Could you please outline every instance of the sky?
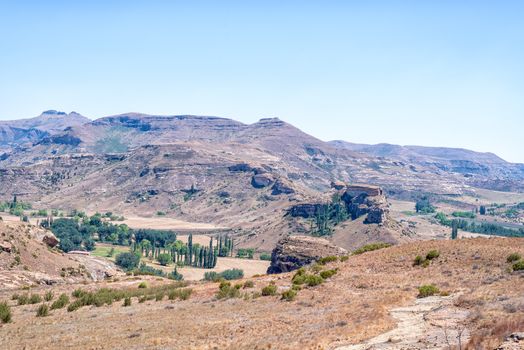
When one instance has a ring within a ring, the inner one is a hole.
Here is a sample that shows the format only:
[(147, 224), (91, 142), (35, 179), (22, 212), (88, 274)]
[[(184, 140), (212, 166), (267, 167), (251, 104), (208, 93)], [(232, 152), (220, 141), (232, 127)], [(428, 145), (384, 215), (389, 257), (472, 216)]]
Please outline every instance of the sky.
[(174, 115), (183, 114), (222, 116), (249, 123), (268, 117), (278, 117), (323, 140), (341, 139), (352, 142), (457, 147), (495, 153), (509, 161), (524, 162), (524, 1), (406, 1), (271, 1), (154, 1), (23, 1), (0, 1), (0, 120), (34, 117), (44, 110), (76, 111), (92, 119), (127, 112)]

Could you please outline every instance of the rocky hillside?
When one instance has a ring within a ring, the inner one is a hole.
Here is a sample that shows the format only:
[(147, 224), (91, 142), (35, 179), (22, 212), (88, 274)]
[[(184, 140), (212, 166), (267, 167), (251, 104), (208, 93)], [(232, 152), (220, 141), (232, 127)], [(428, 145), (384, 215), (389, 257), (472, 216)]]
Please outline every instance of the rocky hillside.
[(63, 132), (66, 128), (79, 127), (91, 121), (87, 118), (75, 112), (67, 113), (53, 110), (49, 110), (34, 118), (6, 121), (0, 121), (0, 159), (7, 158), (14, 149), (30, 147), (47, 137)]
[(403, 146), (388, 144), (378, 144), (374, 145), (358, 144), (342, 141), (331, 141), (330, 144), (338, 148), (360, 153), (364, 155), (389, 159), (399, 162), (410, 164), (415, 167), (425, 168), (435, 172), (449, 172), (462, 174), (470, 179), (471, 184), (477, 186), (505, 191), (523, 191), (522, 181), (524, 177), (524, 164), (517, 164), (508, 162), (492, 153), (482, 153), (464, 149), (437, 147)]
[(90, 256), (66, 254), (53, 247), (59, 242), (51, 232), (32, 225), (20, 222), (5, 222), (0, 219), (0, 290), (5, 290), (33, 285), (50, 285), (103, 279), (108, 276), (112, 276), (117, 273), (116, 268), (111, 264)]
[[(84, 124), (84, 118), (47, 111), (37, 120), (78, 120), (81, 125), (72, 125), (59, 132), (42, 122), (39, 127), (43, 134), (24, 147), (18, 146), (7, 151), (0, 157), (0, 199), (11, 199), (14, 194), (38, 207), (95, 211), (110, 211), (125, 215), (152, 216), (158, 212), (186, 221), (211, 223), (237, 231), (240, 244), (271, 251), (278, 240), (290, 233), (308, 233), (313, 216), (299, 214), (301, 207), (325, 205), (338, 191), (353, 220), (333, 228), (333, 239), (346, 248), (374, 239), (396, 242), (409, 235), (387, 218), (387, 203), (384, 195), (400, 198), (413, 198), (424, 192), (440, 195), (459, 195), (473, 191), (469, 186), (477, 181), (492, 181), (489, 173), (466, 174), (428, 164), (413, 163), (363, 154), (321, 141), (278, 119), (264, 119), (249, 125), (223, 118), (198, 116), (160, 116), (131, 113), (102, 118)], [(385, 191), (379, 195), (352, 195), (341, 187), (357, 183), (378, 185)], [(368, 234), (352, 236), (354, 241), (350, 242), (345, 237), (354, 231)], [(19, 125), (29, 125), (26, 120)]]

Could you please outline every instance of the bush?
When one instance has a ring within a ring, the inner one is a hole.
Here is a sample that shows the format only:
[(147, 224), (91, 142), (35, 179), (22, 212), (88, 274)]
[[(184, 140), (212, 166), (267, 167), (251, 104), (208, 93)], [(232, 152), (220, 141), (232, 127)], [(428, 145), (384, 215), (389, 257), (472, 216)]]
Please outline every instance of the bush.
[(217, 300), (218, 299), (222, 299), (235, 298), (240, 297), (240, 293), (239, 288), (233, 287), (232, 287), (230, 282), (228, 282), (222, 281), (219, 286), (219, 290), (216, 295)]
[(42, 300), (41, 296), (37, 294), (32, 294), (30, 298), (29, 299), (29, 304), (36, 304), (41, 302)]
[(42, 304), (38, 307), (36, 316), (39, 317), (45, 317), (49, 315), (49, 308), (47, 304)]
[(240, 279), (244, 277), (244, 273), (243, 270), (239, 269), (229, 269), (219, 273), (213, 271), (204, 273), (204, 280), (209, 281), (213, 281), (215, 282), (221, 280), (221, 279), (230, 280)]
[(273, 284), (269, 284), (263, 288), (261, 292), (262, 296), (272, 296), (276, 294), (277, 290), (277, 286)]
[(123, 306), (126, 307), (131, 306), (131, 299), (130, 297), (126, 297), (124, 300)]
[(427, 253), (426, 258), (428, 260), (432, 260), (439, 257), (440, 254), (438, 250), (432, 250)]
[(79, 299), (77, 300), (76, 300), (72, 303), (68, 305), (67, 310), (68, 312), (72, 312), (77, 310), (78, 309), (83, 306), (83, 304), (81, 300)]
[(261, 259), (259, 260), (271, 261), (271, 254), (269, 253), (261, 253), (259, 258)]
[(331, 277), (337, 273), (337, 271), (336, 269), (332, 269), (330, 270), (326, 270), (321, 272), (320, 275), (323, 279), (327, 279)]
[(249, 280), (247, 282), (246, 280), (243, 286), (244, 289), (251, 288), (255, 287), (254, 286), (254, 285), (253, 281)]
[(76, 298), (80, 298), (87, 293), (87, 292), (79, 288), (77, 289), (72, 292), (72, 296)]
[(428, 297), (439, 293), (440, 292), (438, 288), (434, 285), (433, 284), (429, 285), (424, 285), (418, 288), (419, 292), (419, 293), (418, 297), (421, 298)]
[(9, 304), (8, 306), (7, 302), (1, 302), (0, 305), (0, 319), (2, 322), (3, 323), (7, 323), (11, 322), (12, 318), (11, 310)]
[(517, 261), (521, 259), (521, 255), (517, 253), (513, 253), (511, 254), (507, 257), (507, 261), (508, 263), (512, 263)]
[(367, 252), (385, 248), (389, 247), (392, 245), (389, 243), (384, 243), (380, 242), (382, 243), (373, 243), (365, 245), (358, 249), (353, 252), (353, 255), (358, 255)]
[(164, 253), (162, 253), (158, 255), (157, 260), (162, 266), (166, 266), (170, 263), (172, 262), (172, 258), (170, 254)]
[(345, 256), (340, 257), (340, 261), (343, 262), (347, 261), (349, 258), (349, 256), (347, 255)]
[(304, 284), (305, 280), (306, 273), (304, 268), (299, 268), (295, 274), (292, 279), (292, 283), (298, 285)]
[(520, 260), (522, 261), (519, 261), (512, 265), (512, 269), (515, 271), (519, 271), (524, 270), (524, 261)]
[(174, 300), (178, 298), (178, 299), (183, 300), (188, 300), (191, 295), (193, 290), (189, 288), (184, 288), (186, 289), (178, 289), (172, 290), (168, 292), (168, 299), (170, 300)]
[(290, 290), (284, 291), (282, 294), (282, 298), (280, 299), (288, 301), (293, 301), (295, 298), (297, 294), (297, 291), (293, 289), (288, 289)]
[(417, 255), (414, 260), (413, 265), (416, 266), (422, 265), (422, 263), (423, 263), (425, 259), (422, 256), (418, 255)]
[(51, 306), (51, 310), (58, 309), (65, 307), (69, 302), (69, 299), (68, 295), (64, 294), (61, 294), (58, 299), (53, 302)]
[(54, 296), (52, 291), (49, 291), (45, 293), (44, 296), (44, 300), (46, 301), (50, 301), (54, 298), (52, 297)]
[(137, 254), (129, 252), (125, 252), (117, 255), (116, 258), (115, 263), (119, 266), (126, 270), (131, 270), (137, 267), (140, 261), (140, 256)]
[(139, 289), (143, 289), (147, 288), (147, 286), (146, 282), (141, 282), (138, 286)]
[(321, 265), (325, 265), (327, 263), (333, 262), (338, 260), (338, 257), (336, 256), (326, 256), (328, 257), (323, 257), (319, 259), (317, 263)]
[(307, 275), (305, 279), (305, 283), (309, 286), (316, 286), (322, 284), (324, 280), (323, 279), (321, 276), (315, 275)]
[(29, 300), (29, 296), (27, 294), (23, 294), (18, 297), (18, 305), (23, 305), (28, 304)]

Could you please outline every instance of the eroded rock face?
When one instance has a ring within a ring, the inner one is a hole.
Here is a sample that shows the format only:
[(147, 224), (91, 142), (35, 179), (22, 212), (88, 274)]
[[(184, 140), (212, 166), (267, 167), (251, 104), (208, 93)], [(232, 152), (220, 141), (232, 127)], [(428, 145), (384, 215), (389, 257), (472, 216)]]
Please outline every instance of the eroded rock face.
[(344, 249), (336, 246), (324, 239), (315, 237), (305, 236), (287, 236), (279, 241), (272, 253), (272, 257), (271, 264), (267, 272), (272, 274), (292, 271), (318, 260), (323, 257), (330, 256), (339, 256), (346, 255), (348, 252)]
[[(389, 206), (385, 196), (381, 188), (376, 186), (360, 185), (343, 186), (342, 182), (332, 183), (332, 187), (336, 189), (339, 188), (338, 192), (352, 220), (354, 220), (362, 216), (366, 215), (365, 224), (382, 224), (387, 220), (389, 211)], [(289, 208), (289, 214), (294, 217), (312, 218), (316, 216), (319, 209), (327, 203), (300, 203)]]
[(272, 195), (289, 194), (294, 194), (296, 190), (292, 187), (291, 183), (282, 179), (278, 179), (274, 184), (272, 188)]
[(43, 242), (50, 247), (53, 248), (59, 244), (59, 240), (58, 239), (54, 234), (50, 233), (48, 234), (46, 234), (42, 239)]

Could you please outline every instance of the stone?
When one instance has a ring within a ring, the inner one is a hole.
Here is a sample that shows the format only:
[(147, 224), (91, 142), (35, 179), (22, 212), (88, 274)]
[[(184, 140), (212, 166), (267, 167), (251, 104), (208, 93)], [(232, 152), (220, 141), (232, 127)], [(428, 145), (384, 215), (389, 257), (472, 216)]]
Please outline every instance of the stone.
[(268, 269), (267, 273), (271, 274), (287, 272), (295, 270), (305, 265), (311, 264), (323, 257), (330, 256), (340, 256), (349, 254), (346, 250), (334, 245), (325, 239), (321, 238), (306, 236), (300, 236), (287, 236), (279, 241), (272, 253), (271, 263)]
[(50, 233), (48, 234), (46, 234), (42, 239), (43, 242), (50, 247), (53, 248), (59, 244), (59, 240), (58, 239), (54, 234)]
[(5, 252), (9, 253), (11, 252), (13, 247), (11, 243), (6, 241), (2, 242), (0, 242), (0, 250), (4, 251)]
[(347, 185), (343, 182), (341, 181), (332, 181), (330, 185), (331, 185), (331, 187), (337, 190), (341, 190), (345, 188), (346, 186)]
[(251, 183), (253, 187), (258, 188), (264, 188), (269, 186), (274, 182), (274, 178), (269, 174), (265, 173), (261, 174), (257, 174), (252, 177)]
[(282, 179), (278, 179), (274, 184), (272, 187), (272, 195), (289, 194), (293, 194), (296, 192), (295, 191), (290, 182), (287, 181)]
[(311, 218), (316, 216), (317, 211), (320, 206), (320, 204), (316, 203), (302, 203), (292, 206), (288, 211), (288, 212), (292, 217), (296, 217)]

